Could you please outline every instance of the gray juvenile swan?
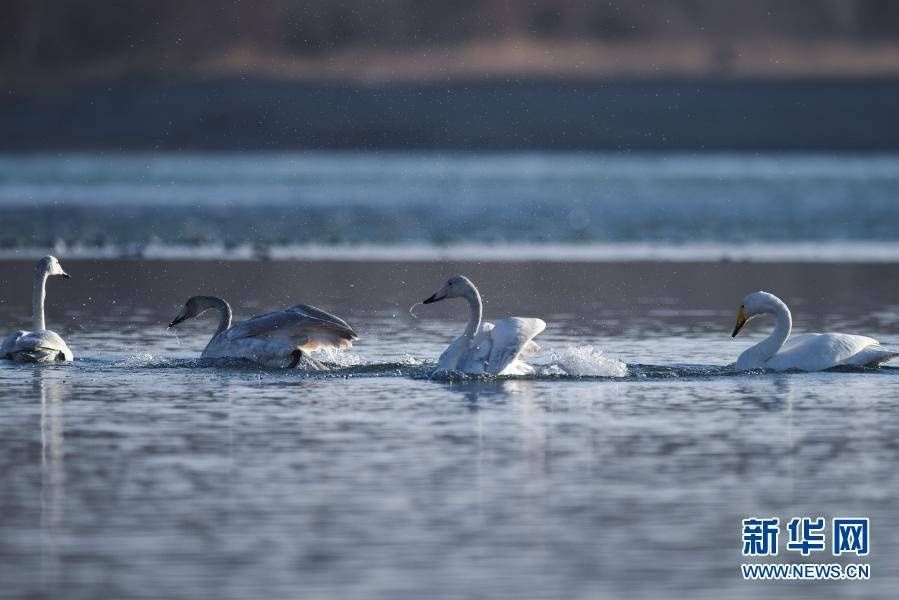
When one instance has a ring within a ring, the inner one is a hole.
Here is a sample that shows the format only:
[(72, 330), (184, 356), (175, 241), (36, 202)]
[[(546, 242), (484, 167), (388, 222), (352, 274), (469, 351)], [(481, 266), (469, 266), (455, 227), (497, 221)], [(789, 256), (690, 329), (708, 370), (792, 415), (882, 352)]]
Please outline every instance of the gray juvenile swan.
[(0, 358), (22, 362), (43, 363), (50, 363), (58, 361), (73, 361), (73, 354), (65, 342), (57, 333), (47, 330), (45, 324), (44, 308), (46, 293), (46, 282), (49, 277), (58, 276), (66, 278), (70, 277), (62, 268), (56, 257), (46, 256), (37, 262), (33, 282), (33, 302), (32, 315), (34, 331), (18, 330), (9, 335), (0, 346)]
[(200, 315), (208, 310), (217, 310), (220, 316), (219, 324), (212, 338), (201, 354), (201, 358), (242, 358), (264, 366), (279, 368), (294, 368), (299, 366), (313, 370), (327, 370), (326, 366), (306, 354), (310, 351), (331, 348), (347, 348), (360, 337), (343, 319), (311, 306), (298, 304), (283, 310), (258, 316), (232, 326), (232, 311), (230, 305), (223, 299), (211, 296), (194, 296), (189, 298), (181, 312), (168, 326), (173, 327), (186, 320)]
[(545, 329), (546, 323), (538, 318), (511, 317), (492, 323), (482, 321), (483, 308), (480, 295), (474, 284), (464, 276), (458, 275), (449, 279), (446, 284), (425, 300), (422, 304), (429, 304), (449, 298), (463, 298), (469, 303), (470, 317), (464, 333), (449, 346), (440, 356), (435, 372), (460, 372), (472, 375), (490, 374), (497, 375), (526, 375), (535, 373), (535, 369), (518, 358), (533, 356), (540, 348), (532, 339)]

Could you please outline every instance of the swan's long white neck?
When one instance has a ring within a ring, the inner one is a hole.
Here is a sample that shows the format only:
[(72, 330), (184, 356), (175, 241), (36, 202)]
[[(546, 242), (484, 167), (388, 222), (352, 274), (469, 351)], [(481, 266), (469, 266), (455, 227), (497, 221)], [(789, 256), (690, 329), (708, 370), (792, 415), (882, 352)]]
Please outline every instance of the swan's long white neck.
[(483, 307), (481, 298), (477, 289), (472, 285), (466, 292), (464, 296), (469, 305), (470, 311), (470, 316), (465, 331), (463, 335), (470, 339), (474, 337), (480, 329), (482, 319)]
[(786, 304), (777, 298), (773, 298), (770, 306), (761, 314), (772, 314), (776, 320), (775, 330), (767, 338), (743, 352), (740, 356), (737, 365), (744, 364), (762, 365), (772, 358), (780, 349), (789, 337), (791, 332), (792, 324), (791, 314)]
[(475, 287), (471, 284), (461, 296), (467, 300), (470, 310), (470, 316), (465, 330), (462, 336), (448, 348), (440, 358), (439, 362), (446, 370), (453, 370), (457, 368), (460, 361), (469, 349), (469, 343), (480, 330), (482, 315), (482, 302), (479, 293)]
[(33, 305), (32, 309), (33, 327), (34, 331), (42, 331), (46, 329), (44, 308), (46, 293), (46, 282), (49, 274), (47, 270), (38, 268), (35, 272), (33, 283)]

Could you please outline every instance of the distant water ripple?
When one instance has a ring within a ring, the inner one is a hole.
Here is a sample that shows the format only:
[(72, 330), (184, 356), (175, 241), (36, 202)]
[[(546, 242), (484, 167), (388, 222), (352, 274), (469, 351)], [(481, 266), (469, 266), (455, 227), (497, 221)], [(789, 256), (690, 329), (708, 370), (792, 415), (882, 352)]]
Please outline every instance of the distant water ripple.
[(72, 253), (147, 256), (195, 256), (197, 247), (211, 249), (211, 256), (262, 258), (314, 253), (315, 248), (409, 246), (423, 248), (500, 247), (511, 245), (586, 247), (622, 244), (631, 249), (657, 245), (698, 247), (694, 254), (726, 244), (811, 244), (810, 257), (823, 245), (883, 244), (899, 242), (899, 204), (894, 193), (899, 185), (899, 157), (893, 155), (585, 154), (471, 154), (291, 153), (283, 154), (139, 154), (117, 155), (69, 154), (0, 157), (0, 209), (5, 227), (0, 232), (0, 252), (57, 247)]

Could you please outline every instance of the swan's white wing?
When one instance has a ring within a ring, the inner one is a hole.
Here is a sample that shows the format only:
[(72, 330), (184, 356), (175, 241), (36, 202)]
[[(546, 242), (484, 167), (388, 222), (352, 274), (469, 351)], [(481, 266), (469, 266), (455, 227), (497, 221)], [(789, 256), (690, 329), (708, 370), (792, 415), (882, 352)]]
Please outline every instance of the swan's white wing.
[(229, 340), (237, 340), (245, 338), (254, 338), (280, 342), (290, 347), (308, 351), (324, 348), (346, 348), (359, 338), (355, 331), (342, 319), (312, 306), (298, 304), (284, 310), (257, 316), (236, 325), (225, 332)]
[(437, 363), (436, 371), (457, 371), (475, 375), (483, 374), (492, 344), (489, 333), (493, 328), (493, 323), (483, 322), (479, 331), (470, 342), (462, 335), (451, 343), (440, 356)]
[(63, 339), (55, 332), (47, 330), (32, 332), (20, 330), (9, 335), (0, 346), (0, 358), (5, 358), (30, 362), (39, 362), (68, 361), (73, 360), (73, 354)]
[(489, 374), (501, 374), (517, 361), (519, 356), (523, 351), (533, 355), (536, 344), (531, 340), (545, 329), (546, 325), (543, 320), (536, 318), (530, 318), (511, 317), (496, 322), (493, 328), (489, 333), (492, 343), (486, 369)]
[(465, 337), (460, 337), (447, 348), (438, 360), (437, 371), (459, 371), (471, 375), (495, 374), (512, 375), (530, 374), (534, 372), (532, 367), (518, 360), (519, 355), (531, 356), (539, 349), (538, 345), (530, 340), (545, 329), (546, 325), (541, 319), (512, 317), (499, 321), (495, 324), (487, 322), (483, 323), (480, 330), (468, 343), (466, 349), (459, 346), (466, 343)]
[(459, 337), (448, 346), (438, 358), (436, 368), (437, 371), (452, 371), (456, 370), (455, 357), (458, 357), (461, 351), (460, 348), (466, 341), (464, 337)]
[(488, 364), (493, 345), (492, 332), (494, 328), (494, 324), (487, 322), (483, 322), (479, 331), (471, 340), (465, 353), (461, 358), (456, 368), (456, 370), (472, 375), (481, 375), (488, 372)]
[(796, 369), (806, 371), (818, 371), (842, 365), (868, 365), (886, 361), (892, 357), (890, 352), (881, 347), (878, 341), (866, 336), (836, 333), (806, 333), (790, 337), (777, 354), (768, 361), (768, 367), (778, 370)]
[(524, 358), (528, 358), (533, 356), (540, 350), (540, 346), (534, 341), (528, 341), (523, 347), (520, 353), (519, 352), (519, 357)]

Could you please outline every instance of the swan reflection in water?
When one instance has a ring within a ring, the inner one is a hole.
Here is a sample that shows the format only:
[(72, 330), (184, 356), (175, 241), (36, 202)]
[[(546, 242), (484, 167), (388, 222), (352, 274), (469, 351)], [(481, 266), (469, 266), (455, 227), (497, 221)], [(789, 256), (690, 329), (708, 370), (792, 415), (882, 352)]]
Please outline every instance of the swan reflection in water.
[(41, 468), (41, 562), (42, 584), (45, 589), (56, 587), (61, 575), (60, 551), (65, 501), (64, 432), (64, 401), (69, 391), (63, 382), (64, 373), (40, 368), (35, 368), (33, 386), (40, 400)]
[[(515, 426), (521, 443), (521, 447), (532, 475), (536, 476), (544, 470), (547, 435), (547, 423), (544, 413), (548, 410), (540, 400), (540, 394), (533, 381), (507, 379), (505, 380), (477, 380), (442, 384), (464, 396), (467, 410), (474, 415), (474, 426), (478, 441), (478, 450), (479, 462), (484, 456), (485, 436), (490, 437), (491, 425), (484, 425), (484, 418), (490, 419), (490, 407), (514, 402), (517, 421)], [(502, 415), (504, 411), (496, 414)]]

